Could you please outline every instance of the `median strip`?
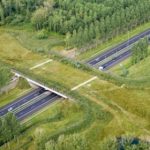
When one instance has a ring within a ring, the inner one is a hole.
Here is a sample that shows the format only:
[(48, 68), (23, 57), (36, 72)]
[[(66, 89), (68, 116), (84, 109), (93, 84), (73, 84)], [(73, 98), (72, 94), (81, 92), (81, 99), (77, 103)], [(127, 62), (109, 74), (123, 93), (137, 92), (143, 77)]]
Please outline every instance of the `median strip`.
[(46, 93), (46, 92), (42, 94), (37, 96), (37, 97), (34, 98), (25, 103), (13, 110), (11, 111), (15, 114), (23, 110), (24, 109), (25, 109), (31, 105), (41, 100), (49, 95), (51, 93)]
[(50, 59), (42, 63), (32, 67), (29, 69), (31, 70), (35, 69), (44, 65), (54, 60)]
[(71, 89), (73, 91), (87, 84), (96, 79), (97, 79), (97, 76), (94, 76), (94, 77), (78, 85)]

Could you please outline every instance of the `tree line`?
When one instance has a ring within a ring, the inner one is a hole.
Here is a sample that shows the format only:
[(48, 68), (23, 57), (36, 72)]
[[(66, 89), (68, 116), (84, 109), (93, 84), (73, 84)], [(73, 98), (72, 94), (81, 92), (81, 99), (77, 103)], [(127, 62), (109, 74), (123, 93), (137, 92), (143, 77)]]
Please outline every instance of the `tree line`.
[(1, 24), (9, 23), (14, 24), (20, 22), (31, 22), (36, 30), (40, 30), (44, 28), (50, 31), (53, 31), (61, 34), (66, 35), (66, 43), (68, 47), (72, 45), (76, 47), (81, 47), (86, 44), (90, 42), (91, 43), (99, 43), (107, 40), (113, 38), (113, 37), (132, 29), (139, 25), (149, 21), (150, 19), (150, 0), (143, 0), (145, 1), (137, 0), (103, 0), (58, 0), (23, 0), (25, 1), (19, 0), (0, 0), (0, 20)]
[(147, 37), (145, 38), (144, 38), (140, 40), (133, 46), (132, 51), (132, 60), (131, 58), (132, 64), (135, 64), (146, 58), (149, 54), (148, 50), (149, 42)]
[(16, 118), (13, 114), (9, 112), (10, 113), (6, 114), (3, 118), (0, 118), (0, 146), (5, 143), (9, 141), (14, 138), (18, 138), (17, 137), (20, 133), (21, 132), (21, 128), (20, 124)]

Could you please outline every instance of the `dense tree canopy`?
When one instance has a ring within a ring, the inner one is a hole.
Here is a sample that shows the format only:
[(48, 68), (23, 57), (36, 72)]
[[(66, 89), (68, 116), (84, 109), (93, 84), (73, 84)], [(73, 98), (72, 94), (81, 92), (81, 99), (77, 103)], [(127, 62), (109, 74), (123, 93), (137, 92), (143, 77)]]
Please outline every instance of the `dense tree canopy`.
[(16, 138), (20, 133), (21, 129), (20, 123), (18, 122), (16, 118), (12, 113), (8, 113), (4, 118), (0, 118), (0, 145), (12, 139), (12, 138)]
[(135, 44), (132, 49), (132, 64), (135, 64), (144, 59), (149, 55), (148, 50), (149, 43), (148, 42), (148, 38), (143, 38), (145, 39), (142, 39)]
[(143, 0), (145, 1), (137, 0), (78, 0), (0, 0), (0, 20), (1, 24), (8, 23), (13, 24), (26, 21), (32, 22), (33, 26), (38, 30), (44, 28), (48, 29), (50, 31), (54, 31), (62, 34), (66, 34), (67, 38), (67, 45), (71, 44), (78, 47), (90, 42), (95, 42), (97, 43), (112, 38), (117, 35), (128, 30), (130, 30), (137, 26), (146, 22), (150, 20), (150, 0)]

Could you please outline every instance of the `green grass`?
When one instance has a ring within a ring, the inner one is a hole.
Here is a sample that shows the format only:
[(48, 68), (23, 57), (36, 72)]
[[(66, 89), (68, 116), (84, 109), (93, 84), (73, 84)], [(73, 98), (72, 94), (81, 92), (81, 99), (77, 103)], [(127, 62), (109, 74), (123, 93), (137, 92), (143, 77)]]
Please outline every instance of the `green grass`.
[[(46, 85), (54, 87), (57, 85), (58, 89), (61, 90), (70, 97), (76, 101), (76, 103), (68, 101), (66, 101), (55, 103), (50, 107), (39, 115), (29, 121), (25, 125), (25, 130), (23, 134), (19, 137), (19, 144), (12, 140), (10, 143), (12, 149), (23, 149), (22, 146), (29, 150), (36, 150), (37, 148), (35, 143), (36, 141), (35, 135), (40, 131), (49, 137), (44, 142), (51, 139), (52, 137), (56, 137), (62, 134), (71, 134), (75, 132), (79, 133), (84, 135), (91, 145), (91, 149), (95, 150), (99, 150), (98, 147), (99, 142), (106, 138), (113, 136), (118, 136), (128, 134), (139, 136), (147, 136), (150, 129), (149, 119), (150, 115), (149, 109), (150, 99), (150, 91), (148, 90), (127, 89), (127, 88), (118, 86), (98, 78), (92, 82), (83, 86), (76, 91), (71, 91), (71, 88), (91, 78), (92, 77), (91, 73), (76, 68), (57, 60), (53, 57), (53, 61), (43, 66), (33, 70), (29, 70), (29, 68), (52, 57), (50, 56), (41, 55), (32, 51), (30, 51), (21, 44), (11, 35), (7, 33), (2, 33), (0, 36), (0, 58), (2, 61), (12, 65), (25, 71), (25, 73), (34, 78), (44, 82)], [(6, 149), (6, 147), (2, 147), (2, 149)]]
[(91, 78), (92, 76), (78, 69), (73, 68), (69, 65), (66, 65), (59, 62), (53, 61), (48, 64), (47, 64), (40, 68), (34, 69), (32, 72), (37, 75), (41, 76), (47, 80), (47, 81), (51, 80), (56, 81), (70, 88), (70, 89), (79, 84)]
[[(0, 36), (0, 59), (5, 62), (14, 66), (14, 67), (18, 67), (25, 68), (30, 71), (29, 69), (34, 66), (41, 63), (47, 61), (45, 60), (51, 59), (46, 56), (41, 55), (28, 50), (28, 49), (25, 48), (15, 39), (10, 34), (6, 33), (2, 33)], [(54, 61), (51, 62), (34, 70), (30, 70), (36, 74), (43, 76), (47, 79), (49, 79), (64, 83), (65, 84), (71, 88), (91, 78), (91, 75), (88, 74), (78, 69), (72, 68), (72, 67), (68, 65), (64, 65), (63, 63), (59, 62), (58, 62), (54, 60)]]
[[(120, 67), (120, 64), (121, 64), (127, 69), (129, 73), (127, 77), (127, 78), (134, 79), (138, 79), (142, 80), (142, 79), (146, 80), (144, 79), (149, 79), (150, 75), (150, 67), (149, 69), (150, 61), (150, 56), (148, 56), (148, 57), (138, 63), (134, 65), (131, 64), (131, 61), (132, 57), (130, 57), (127, 59), (119, 64), (118, 64), (110, 69), (110, 71), (111, 71), (116, 74), (119, 75), (121, 75), (122, 71), (122, 67)], [(149, 49), (149, 54), (150, 52), (150, 47)]]
[(0, 57), (1, 61), (3, 61), (7, 63), (11, 64), (15, 66), (24, 67), (29, 67), (37, 64), (38, 63), (42, 62), (48, 59), (45, 57), (40, 56), (42, 55), (38, 55), (34, 53), (33, 53), (20, 45), (19, 42), (7, 33), (1, 33), (0, 38)]
[(108, 42), (103, 43), (96, 48), (94, 48), (85, 52), (82, 53), (77, 56), (77, 59), (83, 61), (90, 59), (90, 58), (95, 56), (113, 47), (126, 40), (131, 37), (140, 33), (145, 30), (150, 28), (150, 22), (148, 23), (147, 23), (138, 27), (135, 29), (131, 31), (128, 32), (130, 33), (123, 34), (118, 36), (113, 39), (108, 41)]
[[(123, 61), (118, 64), (117, 64), (111, 68), (110, 69), (111, 72), (115, 74), (120, 75), (123, 73), (123, 69), (126, 68), (127, 70), (130, 66), (131, 68), (131, 57), (127, 58), (127, 59)], [(123, 66), (120, 66), (121, 65)]]
[[(57, 132), (63, 128), (72, 124), (74, 124), (82, 119), (83, 115), (83, 112), (81, 108), (76, 104), (72, 102), (66, 101), (61, 101), (51, 105), (51, 107), (50, 107), (42, 113), (37, 116), (26, 123), (24, 125), (27, 129), (19, 138), (19, 143), (20, 144), (16, 143), (13, 139), (10, 143), (13, 150), (18, 148), (23, 145), (28, 147), (28, 149), (36, 150), (37, 148), (35, 144), (37, 138), (39, 137), (35, 136), (41, 131), (47, 135), (53, 134), (56, 132)], [(6, 147), (2, 147), (1, 149), (6, 149)], [(26, 142), (28, 141), (28, 145), (26, 145)], [(33, 140), (28, 140), (30, 139), (32, 139)]]
[[(80, 91), (80, 92), (99, 104), (102, 105), (112, 113), (119, 116), (121, 114), (120, 111), (123, 113), (127, 113), (130, 117), (130, 113), (132, 118), (132, 114), (133, 116), (137, 117), (137, 120), (134, 120), (135, 122), (143, 119), (147, 122), (145, 126), (146, 129), (146, 126), (150, 125), (149, 123), (150, 113), (150, 90), (144, 90), (128, 89), (111, 84), (107, 82), (95, 80), (90, 84), (85, 86), (78, 90)], [(113, 112), (113, 109), (117, 110), (115, 107), (119, 107), (118, 108), (118, 109), (119, 114)], [(119, 117), (121, 120), (123, 119)], [(113, 105), (115, 106), (114, 108)]]
[(60, 35), (53, 33), (49, 33), (48, 38), (46, 39), (38, 39), (36, 36), (37, 33), (35, 32), (21, 31), (23, 32), (16, 32), (16, 36), (14, 33), (14, 35), (19, 42), (25, 47), (32, 50), (39, 51), (46, 51), (44, 52), (51, 50), (59, 50), (59, 47), (63, 47), (64, 50), (64, 40), (63, 42), (64, 37)]
[(25, 25), (23, 26), (15, 26), (11, 27), (9, 26), (1, 27), (0, 30), (2, 32), (6, 31), (7, 32), (17, 39), (21, 45), (26, 48), (35, 51), (42, 51), (46, 52), (50, 50), (59, 51), (64, 50), (65, 48), (64, 36), (54, 32), (48, 32), (48, 38), (44, 39), (38, 39), (37, 36), (37, 31), (34, 31), (30, 25)]
[(150, 64), (150, 56), (148, 57), (144, 60), (143, 60), (140, 62), (134, 65), (129, 68), (129, 73), (128, 77), (131, 78), (135, 78), (139, 79), (142, 78), (140, 79), (145, 78), (149, 78), (150, 76), (150, 66), (149, 68)]

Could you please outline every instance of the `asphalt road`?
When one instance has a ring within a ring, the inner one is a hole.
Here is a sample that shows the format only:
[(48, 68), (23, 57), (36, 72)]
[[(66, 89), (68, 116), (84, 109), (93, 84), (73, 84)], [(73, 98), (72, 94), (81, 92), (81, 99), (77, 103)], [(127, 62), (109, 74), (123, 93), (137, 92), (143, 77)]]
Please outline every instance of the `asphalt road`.
[[(109, 50), (103, 53), (88, 61), (87, 64), (88, 64), (92, 66), (96, 65), (96, 64), (110, 56), (116, 53), (129, 46), (130, 45), (131, 45), (136, 42), (140, 39), (150, 34), (150, 29), (147, 30), (135, 36), (124, 42)], [(125, 56), (123, 55), (121, 54), (121, 56)], [(111, 66), (110, 62), (109, 63)], [(114, 65), (114, 62), (113, 63)]]
[(120, 55), (111, 60), (104, 64), (100, 66), (104, 67), (103, 68), (103, 70), (107, 70), (117, 64), (124, 60), (130, 56), (131, 56), (132, 52), (131, 54), (131, 50), (129, 50)]
[(50, 94), (46, 97), (29, 106), (26, 108), (15, 114), (17, 118), (17, 119), (22, 120), (29, 116), (30, 115), (31, 115), (42, 108), (53, 102), (61, 96), (59, 96), (56, 94), (52, 93)]
[(15, 109), (25, 103), (40, 95), (44, 92), (46, 92), (40, 87), (36, 89), (25, 95), (21, 97), (9, 104), (5, 106), (0, 108), (0, 116), (2, 116), (8, 113), (9, 109), (12, 108), (10, 109)]

